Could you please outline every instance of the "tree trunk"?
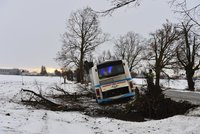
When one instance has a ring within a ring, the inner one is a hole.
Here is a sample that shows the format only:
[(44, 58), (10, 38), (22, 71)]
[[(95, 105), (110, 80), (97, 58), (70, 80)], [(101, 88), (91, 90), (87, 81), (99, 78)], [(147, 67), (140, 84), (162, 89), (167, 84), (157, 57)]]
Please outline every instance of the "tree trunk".
[(83, 83), (84, 79), (84, 71), (83, 64), (83, 60), (84, 56), (83, 58), (83, 52), (81, 52), (80, 59), (79, 68), (80, 66), (80, 82)]
[(161, 88), (160, 87), (160, 74), (161, 70), (158, 68), (156, 71), (156, 80), (154, 90), (154, 94), (153, 92), (154, 96), (160, 96), (162, 92)]
[(194, 89), (194, 84), (193, 77), (194, 73), (193, 69), (189, 69), (187, 70), (186, 71), (186, 75), (188, 84), (188, 88), (190, 91), (194, 91), (195, 87)]
[(64, 77), (64, 84), (66, 84), (66, 77)]
[(80, 82), (83, 83), (83, 64), (81, 60), (80, 67)]
[(159, 88), (160, 86), (160, 69), (157, 69), (156, 72), (156, 80), (155, 84), (156, 88)]

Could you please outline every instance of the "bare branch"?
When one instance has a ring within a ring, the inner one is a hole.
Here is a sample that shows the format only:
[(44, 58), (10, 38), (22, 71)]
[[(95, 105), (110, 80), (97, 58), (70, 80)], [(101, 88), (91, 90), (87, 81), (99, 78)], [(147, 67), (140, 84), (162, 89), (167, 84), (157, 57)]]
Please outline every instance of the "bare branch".
[(128, 5), (134, 2), (135, 2), (135, 5), (139, 5), (138, 2), (138, 0), (114, 0), (112, 1), (113, 7), (111, 7), (111, 8), (104, 11), (95, 11), (98, 13), (102, 14), (103, 16), (110, 15), (116, 10), (123, 7)]
[(126, 35), (122, 36), (118, 39), (115, 42), (115, 47), (114, 45), (115, 51), (114, 49), (115, 56), (119, 59), (123, 59), (127, 61), (128, 62), (129, 70), (131, 71), (133, 70), (133, 66), (134, 68), (141, 59), (143, 57), (141, 56), (143, 48), (142, 44), (143, 42), (143, 38), (139, 35), (133, 32), (128, 32)]
[(183, 20), (184, 19), (190, 18), (188, 19), (192, 20), (199, 28), (200, 24), (199, 16), (200, 10), (200, 2), (196, 1), (196, 3), (192, 5), (190, 4), (193, 3), (194, 3), (194, 1), (182, 0), (170, 0), (171, 6), (175, 8), (176, 8), (175, 12), (182, 15), (183, 16)]

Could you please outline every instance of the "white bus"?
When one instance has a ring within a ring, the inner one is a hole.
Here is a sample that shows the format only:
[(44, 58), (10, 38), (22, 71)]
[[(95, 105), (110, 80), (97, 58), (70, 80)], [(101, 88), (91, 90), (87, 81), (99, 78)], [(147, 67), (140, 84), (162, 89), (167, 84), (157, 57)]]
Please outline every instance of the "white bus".
[(115, 61), (109, 61), (96, 65), (93, 66), (90, 70), (90, 77), (92, 89), (95, 92), (96, 98), (97, 103), (101, 103), (111, 101), (117, 99), (131, 97), (135, 95), (135, 89), (136, 87), (132, 80), (128, 67), (127, 62), (123, 60), (117, 60)]

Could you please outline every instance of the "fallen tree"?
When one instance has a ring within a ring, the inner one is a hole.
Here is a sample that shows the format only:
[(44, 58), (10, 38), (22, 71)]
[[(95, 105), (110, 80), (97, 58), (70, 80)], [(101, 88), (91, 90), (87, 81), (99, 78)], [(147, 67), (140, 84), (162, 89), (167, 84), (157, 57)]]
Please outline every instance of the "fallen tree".
[[(46, 109), (56, 111), (78, 111), (82, 112), (87, 115), (95, 117), (109, 117), (129, 121), (145, 121), (145, 118), (157, 119), (161, 119), (175, 115), (179, 114), (183, 114), (187, 112), (191, 108), (196, 106), (186, 102), (176, 102), (168, 98), (165, 98), (163, 94), (156, 94), (158, 95), (148, 93), (144, 94), (140, 94), (136, 97), (130, 100), (131, 101), (125, 100), (119, 100), (101, 105), (97, 104), (91, 93), (87, 92), (82, 93), (82, 90), (74, 93), (70, 93), (58, 86), (51, 87), (52, 90), (61, 91), (55, 94), (47, 95), (42, 95), (41, 92), (39, 94), (33, 91), (26, 89), (22, 89), (21, 92), (22, 95), (21, 100), (22, 104), (30, 105), (36, 108), (41, 109)], [(146, 91), (152, 91), (153, 89)]]
[(47, 109), (49, 109), (55, 111), (77, 111), (77, 110), (81, 111), (84, 109), (78, 105), (74, 105), (73, 107), (70, 107), (66, 105), (58, 104), (46, 98), (42, 95), (30, 90), (26, 89), (21, 89), (21, 94), (25, 94), (26, 97), (22, 97), (21, 100), (22, 103), (34, 106), (43, 107)]
[[(144, 117), (139, 114), (135, 112), (126, 112), (126, 108), (125, 106), (127, 101), (116, 101), (113, 103), (109, 103), (102, 105), (97, 104), (93, 96), (90, 92), (85, 92), (83, 93), (79, 92), (71, 93), (67, 92), (61, 88), (56, 86), (55, 87), (51, 87), (51, 89), (58, 91), (59, 89), (60, 93), (49, 96), (50, 95), (46, 96), (27, 89), (22, 89), (20, 94), (22, 95), (21, 97), (21, 101), (23, 104), (32, 106), (35, 108), (42, 109), (46, 109), (54, 111), (78, 111), (82, 112), (86, 115), (92, 116), (95, 117), (108, 117), (129, 121), (144, 121)], [(60, 102), (62, 103), (57, 103)]]

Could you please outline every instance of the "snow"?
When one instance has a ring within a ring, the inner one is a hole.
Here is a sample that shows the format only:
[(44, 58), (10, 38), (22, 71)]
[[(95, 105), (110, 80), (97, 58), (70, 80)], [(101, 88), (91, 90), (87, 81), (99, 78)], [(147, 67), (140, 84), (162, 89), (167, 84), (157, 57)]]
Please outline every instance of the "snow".
[[(185, 79), (175, 80), (167, 80), (161, 79), (160, 81), (160, 85), (164, 87), (169, 88), (175, 89), (182, 90), (187, 88), (187, 81)], [(141, 85), (146, 84), (146, 80), (145, 79), (141, 79), (135, 78), (133, 80), (136, 84), (140, 84)], [(195, 88), (199, 89), (200, 91), (200, 80), (196, 80), (195, 84)]]
[[(200, 108), (191, 111), (186, 115), (179, 115), (164, 119), (160, 120), (151, 120), (144, 122), (135, 122), (123, 121), (110, 118), (103, 117), (95, 118), (87, 116), (82, 113), (78, 112), (62, 112), (37, 109), (17, 103), (15, 103), (20, 101), (19, 94), (21, 88), (30, 89), (39, 92), (41, 88), (43, 92), (47, 93), (51, 93), (50, 87), (54, 86), (55, 84), (59, 85), (63, 81), (58, 77), (50, 77), (28, 76), (16, 76), (0, 75), (0, 134), (81, 134), (79, 133), (88, 134), (139, 134), (143, 133), (164, 134), (186, 134), (190, 133), (197, 134), (200, 132)], [(70, 83), (62, 87), (74, 92), (73, 91), (78, 89), (76, 84), (68, 82)], [(141, 81), (135, 79), (138, 84)], [(186, 85), (184, 81), (181, 85)], [(176, 87), (177, 83), (172, 86)], [(23, 81), (24, 85), (21, 85)]]

